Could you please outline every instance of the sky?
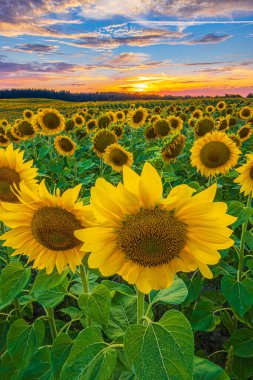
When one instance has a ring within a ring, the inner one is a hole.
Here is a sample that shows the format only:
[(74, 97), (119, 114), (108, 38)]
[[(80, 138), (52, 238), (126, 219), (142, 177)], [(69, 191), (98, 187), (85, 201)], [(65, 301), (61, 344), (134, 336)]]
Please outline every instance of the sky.
[(227, 93), (239, 93), (244, 96), (253, 91), (253, 0), (0, 0), (0, 88), (43, 88), (76, 92), (94, 92), (108, 91), (182, 95), (223, 95)]

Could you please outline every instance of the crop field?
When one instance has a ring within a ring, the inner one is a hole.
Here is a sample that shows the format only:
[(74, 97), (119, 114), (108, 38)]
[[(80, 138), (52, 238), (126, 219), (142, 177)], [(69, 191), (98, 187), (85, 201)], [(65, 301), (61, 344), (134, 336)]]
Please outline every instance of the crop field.
[(203, 380), (253, 379), (253, 223), (252, 195), (253, 187), (253, 101), (249, 98), (202, 98), (196, 99), (76, 103), (43, 99), (0, 99), (0, 215), (1, 227), (0, 272), (0, 379), (5, 380)]

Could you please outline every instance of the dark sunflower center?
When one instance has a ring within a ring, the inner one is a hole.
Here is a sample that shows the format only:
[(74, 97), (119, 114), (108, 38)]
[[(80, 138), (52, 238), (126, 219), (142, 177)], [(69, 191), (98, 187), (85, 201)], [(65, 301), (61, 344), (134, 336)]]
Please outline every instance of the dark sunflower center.
[(249, 132), (250, 134), (250, 129), (248, 128), (241, 128), (243, 129), (239, 130), (239, 134), (241, 138), (243, 138), (247, 136), (248, 136)]
[(214, 128), (214, 124), (212, 120), (207, 119), (203, 119), (199, 121), (197, 125), (196, 130), (197, 135), (201, 137), (205, 135), (205, 134), (209, 132)]
[(153, 127), (149, 127), (146, 131), (145, 134), (148, 139), (152, 139), (157, 137), (157, 133), (156, 135), (154, 128)]
[(60, 119), (56, 114), (52, 113), (48, 113), (43, 117), (43, 121), (45, 125), (48, 129), (57, 129), (59, 127), (60, 123)]
[(253, 181), (253, 165), (250, 170), (250, 177)]
[(160, 120), (156, 122), (155, 126), (155, 130), (158, 135), (162, 136), (166, 136), (168, 135), (170, 131), (170, 127), (168, 122), (166, 121)]
[(134, 123), (140, 123), (142, 121), (143, 117), (143, 112), (140, 110), (139, 110), (135, 112), (133, 116), (133, 119)]
[(178, 127), (179, 123), (177, 119), (171, 119), (170, 124), (171, 128), (176, 129)]
[(14, 170), (10, 168), (6, 167), (1, 167), (0, 170), (0, 200), (4, 202), (17, 203), (18, 199), (14, 193), (12, 192), (11, 187), (14, 184), (18, 185), (19, 184), (21, 179), (19, 174)]
[(75, 119), (76, 124), (78, 125), (82, 125), (83, 123), (83, 119), (82, 118), (77, 116)]
[(111, 153), (110, 154), (110, 160), (113, 161), (111, 162), (117, 166), (121, 166), (125, 164), (127, 162), (128, 158), (127, 154), (125, 153), (119, 149), (113, 149)]
[(77, 247), (82, 243), (74, 236), (74, 231), (81, 228), (81, 224), (72, 213), (66, 210), (59, 207), (42, 207), (36, 211), (33, 217), (31, 224), (32, 232), (35, 238), (40, 244), (48, 249), (59, 251), (63, 251), (71, 249)]
[(98, 152), (103, 153), (104, 153), (106, 148), (110, 145), (116, 142), (116, 138), (114, 134), (104, 134), (97, 136), (97, 137), (94, 141), (94, 147), (96, 148)]
[(34, 130), (31, 123), (27, 121), (22, 121), (18, 126), (18, 131), (19, 131), (21, 136), (29, 136), (34, 134)]
[(4, 136), (0, 134), (0, 143), (5, 144), (8, 142), (8, 139)]
[(142, 209), (137, 215), (129, 215), (119, 232), (118, 244), (121, 249), (127, 258), (136, 263), (145, 266), (156, 266), (168, 263), (173, 259), (178, 256), (185, 245), (186, 241), (186, 230), (185, 225), (181, 222), (169, 211), (157, 209), (153, 210), (146, 210)]
[(73, 147), (73, 145), (69, 139), (65, 138), (61, 138), (60, 140), (59, 138), (59, 144), (60, 148), (66, 152), (68, 152), (72, 151)]
[(242, 115), (245, 117), (250, 116), (250, 110), (248, 109), (243, 109), (242, 111)]
[(216, 168), (226, 164), (230, 157), (230, 151), (228, 147), (223, 143), (222, 142), (214, 141), (215, 142), (210, 142), (203, 146), (202, 150), (200, 152), (200, 158), (204, 165), (209, 168)]

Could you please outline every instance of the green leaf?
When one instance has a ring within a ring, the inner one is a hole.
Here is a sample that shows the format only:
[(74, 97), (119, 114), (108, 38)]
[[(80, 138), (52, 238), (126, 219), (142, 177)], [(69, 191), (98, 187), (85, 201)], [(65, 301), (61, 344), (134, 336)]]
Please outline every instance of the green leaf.
[(53, 307), (57, 305), (62, 302), (66, 294), (68, 293), (67, 290), (69, 283), (68, 278), (64, 277), (60, 284), (54, 287), (50, 288), (46, 290), (41, 290), (43, 291), (37, 290), (33, 292), (33, 293), (36, 300), (38, 302), (44, 307)]
[(163, 303), (166, 304), (179, 304), (183, 302), (186, 298), (188, 294), (188, 291), (186, 286), (183, 280), (182, 280), (176, 276), (172, 284), (169, 288), (160, 290), (161, 291), (152, 291), (150, 294), (150, 299), (153, 304), (157, 302)]
[(66, 277), (68, 273), (68, 270), (66, 270), (60, 274), (56, 271), (55, 271), (50, 274), (46, 274), (45, 270), (41, 270), (36, 277), (32, 288), (32, 292), (43, 292), (58, 286), (59, 285), (63, 282)]
[(2, 271), (0, 279), (0, 309), (4, 308), (12, 302), (20, 293), (24, 289), (28, 283), (30, 278), (31, 272), (31, 267), (24, 268), (20, 262), (16, 261), (8, 264)]
[(15, 366), (7, 350), (2, 356), (1, 358), (0, 369), (0, 379), (7, 380), (20, 380), (18, 370)]
[(117, 351), (104, 342), (100, 331), (95, 325), (87, 328), (79, 334), (74, 343), (69, 356), (64, 365), (62, 370), (60, 379), (63, 380), (69, 379), (74, 380), (110, 380), (116, 364), (117, 358)]
[(193, 329), (199, 331), (210, 331), (214, 330), (216, 326), (220, 321), (219, 317), (214, 315), (213, 313), (214, 307), (213, 303), (209, 301), (202, 301), (198, 303), (197, 303), (191, 315), (190, 322)]
[(250, 380), (253, 373), (253, 362), (252, 358), (245, 358), (234, 356), (233, 355), (232, 368), (232, 372), (236, 375), (238, 379), (243, 380)]
[(242, 317), (250, 308), (253, 304), (253, 280), (249, 279), (245, 279), (240, 282), (231, 276), (227, 275), (223, 277), (221, 284), (221, 289), (223, 294), (231, 307)]
[(253, 355), (253, 330), (251, 329), (246, 328), (242, 328), (237, 330), (232, 334), (231, 338), (227, 341), (225, 345), (227, 350), (228, 349), (232, 346), (233, 346), (233, 351), (234, 355), (241, 357), (252, 357)]
[(107, 325), (109, 317), (110, 312), (111, 298), (110, 293), (107, 287), (101, 284), (99, 284), (94, 288), (92, 293), (87, 294), (83, 294), (79, 296), (78, 303), (81, 309), (84, 314), (89, 316), (92, 320), (103, 325)]
[(229, 377), (222, 368), (212, 362), (208, 360), (197, 357), (194, 357), (193, 379), (194, 380), (229, 380)]
[(107, 280), (103, 280), (101, 283), (105, 286), (111, 291), (117, 291), (120, 293), (127, 295), (134, 295), (135, 293), (133, 289), (127, 285), (113, 281)]
[(8, 351), (14, 363), (19, 370), (20, 371), (25, 368), (26, 368), (31, 358), (35, 352), (42, 343), (44, 337), (45, 329), (43, 322), (41, 320), (35, 321), (30, 327), (25, 320), (19, 319), (14, 322), (11, 326), (8, 332), (7, 339), (7, 343)]
[(10, 325), (8, 321), (9, 320), (6, 320), (0, 323), (0, 353), (3, 353), (1, 352), (5, 351), (7, 336), (7, 335)]
[(194, 347), (192, 330), (188, 321), (179, 311), (171, 310), (164, 314), (159, 323), (151, 323), (147, 325), (132, 325), (127, 329), (124, 340), (124, 352), (138, 380), (151, 380), (178, 379), (191, 380), (193, 368), (193, 353)]
[(245, 242), (248, 248), (252, 251), (253, 251), (253, 233), (249, 231), (246, 231), (244, 236), (245, 238)]
[(136, 296), (126, 296), (120, 293), (116, 293), (112, 300), (111, 310), (109, 319), (108, 326), (105, 330), (106, 335), (111, 339), (117, 339), (121, 337), (125, 334), (126, 329), (132, 325), (137, 323), (137, 319), (135, 311), (137, 307), (137, 301)]
[(188, 294), (184, 302), (183, 301), (183, 306), (187, 306), (192, 302), (197, 300), (197, 299), (200, 295), (202, 288), (203, 283), (203, 279), (200, 277), (196, 275), (194, 277), (189, 280), (187, 278), (186, 283), (188, 290)]
[(52, 348), (51, 354), (51, 358), (52, 370), (55, 377), (57, 380), (60, 376), (60, 373), (65, 362), (68, 357), (73, 343), (70, 337), (66, 334), (59, 334), (54, 341)]
[(35, 355), (32, 358), (28, 367), (23, 371), (21, 377), (20, 375), (20, 380), (49, 380), (51, 376), (50, 361), (50, 349), (47, 347), (43, 347), (37, 351)]

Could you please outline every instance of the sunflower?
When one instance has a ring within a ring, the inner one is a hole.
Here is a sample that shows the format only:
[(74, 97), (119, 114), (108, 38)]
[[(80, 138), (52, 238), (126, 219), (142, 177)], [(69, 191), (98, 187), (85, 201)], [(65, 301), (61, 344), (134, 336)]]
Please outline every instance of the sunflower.
[(133, 154), (127, 151), (120, 145), (116, 143), (113, 144), (109, 145), (106, 149), (103, 157), (105, 162), (106, 163), (112, 167), (115, 171), (121, 171), (123, 170), (123, 166), (125, 165), (130, 167), (133, 163)]
[(102, 157), (105, 152), (105, 151), (108, 146), (117, 142), (117, 137), (115, 133), (114, 132), (107, 129), (103, 129), (101, 130), (100, 130), (94, 135), (93, 140), (93, 149), (99, 157)]
[(223, 117), (219, 119), (217, 124), (216, 129), (219, 131), (223, 131), (227, 130), (229, 126), (229, 122), (227, 117)]
[(10, 125), (7, 119), (2, 119), (0, 122), (0, 127), (4, 128), (4, 129), (8, 127)]
[(253, 192), (253, 154), (247, 154), (247, 162), (243, 165), (236, 169), (240, 174), (234, 181), (236, 183), (240, 184), (241, 186), (240, 192), (244, 193), (245, 197), (246, 196), (252, 192)]
[(98, 124), (97, 119), (90, 119), (86, 124), (86, 130), (88, 134), (96, 132), (96, 131)]
[(235, 143), (223, 132), (214, 131), (216, 132), (206, 134), (205, 136), (195, 141), (195, 142), (191, 150), (191, 162), (192, 166), (196, 166), (198, 171), (204, 176), (213, 176), (220, 173), (224, 174), (234, 166), (237, 164), (238, 159), (240, 151), (237, 147)]
[(157, 138), (158, 137), (155, 131), (153, 126), (151, 125), (152, 126), (148, 126), (145, 130), (145, 136), (147, 140), (152, 140)]
[(215, 123), (213, 118), (211, 117), (204, 117), (198, 120), (197, 121), (195, 125), (194, 130), (195, 135), (197, 138), (202, 137), (213, 130), (215, 126)]
[(170, 129), (171, 127), (171, 132), (174, 133), (178, 131), (181, 131), (183, 127), (183, 120), (177, 116), (171, 115), (173, 116), (168, 117), (168, 119), (167, 119), (169, 123)]
[(169, 163), (176, 160), (176, 159), (181, 153), (184, 147), (186, 138), (185, 137), (185, 136), (179, 133), (175, 134), (176, 135), (171, 136), (170, 140), (165, 144), (162, 150), (162, 156), (164, 161)]
[(107, 114), (106, 115), (110, 117), (111, 122), (113, 123), (117, 121), (115, 114), (113, 111), (109, 111), (105, 113)]
[(33, 125), (30, 121), (26, 120), (22, 120), (17, 124), (16, 131), (21, 140), (27, 140), (35, 136), (36, 134), (36, 132), (34, 128), (33, 129)]
[(159, 118), (154, 124), (154, 130), (157, 136), (161, 137), (165, 137), (169, 135), (171, 131), (169, 120), (168, 120), (164, 118)]
[(242, 119), (246, 120), (251, 117), (252, 113), (252, 109), (250, 107), (246, 106), (244, 107), (242, 107), (239, 112), (239, 117)]
[(81, 127), (77, 128), (76, 127), (75, 132), (76, 138), (80, 140), (84, 139), (87, 135), (87, 133), (86, 129), (84, 129)]
[(116, 135), (119, 140), (122, 136), (124, 132), (124, 130), (122, 126), (120, 125), (114, 125), (112, 129)]
[(53, 135), (58, 133), (62, 131), (65, 127), (65, 120), (63, 116), (58, 110), (50, 108), (51, 109), (45, 109), (41, 112), (38, 115), (38, 122), (41, 127), (43, 134), (48, 135)]
[(228, 137), (235, 143), (238, 148), (240, 148), (242, 144), (241, 140), (238, 134), (234, 133), (230, 133), (229, 135), (228, 133)]
[(6, 131), (5, 137), (6, 136), (10, 141), (14, 142), (18, 142), (19, 140), (20, 139), (16, 137), (12, 132), (12, 128), (8, 128)]
[(63, 136), (56, 136), (54, 142), (54, 144), (57, 150), (61, 155), (66, 156), (70, 156), (74, 154), (76, 146), (75, 142), (70, 138), (67, 136)]
[(38, 121), (38, 115), (34, 115), (31, 121), (31, 122), (33, 129), (37, 132), (41, 132), (42, 130), (42, 129)]
[(233, 231), (226, 227), (237, 219), (226, 214), (227, 205), (222, 202), (212, 203), (217, 189), (215, 185), (192, 197), (195, 190), (186, 185), (180, 185), (171, 190), (167, 198), (162, 198), (162, 182), (157, 172), (149, 163), (145, 163), (140, 177), (128, 167), (123, 167), (123, 183), (115, 187), (103, 179), (98, 179), (91, 193), (91, 206), (97, 221), (97, 225), (76, 231), (75, 236), (86, 243), (80, 248), (86, 252), (91, 252), (88, 259), (88, 265), (92, 268), (98, 268), (103, 276), (110, 276), (116, 273), (122, 276), (128, 283), (133, 284), (143, 293), (148, 293), (153, 289), (157, 290), (168, 287), (172, 284), (175, 273), (180, 271), (187, 272), (199, 269), (205, 277), (212, 278), (212, 273), (207, 264), (216, 264), (221, 258), (217, 250), (228, 248), (234, 243), (229, 237)]
[(215, 107), (211, 105), (210, 105), (206, 107), (206, 111), (210, 114), (214, 113), (215, 111)]
[(235, 127), (237, 123), (237, 119), (236, 117), (232, 115), (228, 115), (227, 118), (228, 123), (228, 127), (231, 128)]
[(65, 130), (68, 132), (73, 130), (75, 127), (76, 126), (75, 121), (73, 118), (69, 118), (71, 119), (66, 120), (65, 126)]
[(198, 121), (198, 119), (191, 117), (190, 117), (187, 122), (190, 127), (193, 128), (195, 127)]
[(222, 111), (226, 108), (226, 103), (223, 101), (219, 101), (221, 102), (218, 102), (216, 106), (217, 110)]
[(9, 140), (7, 136), (3, 134), (0, 134), (0, 146), (5, 147), (9, 145)]
[(22, 182), (32, 190), (36, 187), (36, 182), (35, 178), (37, 174), (37, 169), (32, 168), (33, 160), (25, 162), (23, 158), (24, 152), (22, 152), (18, 149), (13, 150), (13, 145), (11, 144), (5, 149), (0, 149), (0, 201), (5, 202), (18, 203), (19, 201), (16, 195), (11, 191), (11, 186), (15, 184), (18, 188)]
[(79, 114), (75, 115), (74, 114), (73, 119), (74, 121), (76, 126), (78, 127), (82, 127), (84, 125), (85, 121), (84, 117)]
[(203, 113), (201, 109), (195, 109), (192, 113), (191, 117), (197, 119), (199, 119), (203, 117)]
[(124, 122), (125, 120), (125, 115), (123, 111), (118, 111), (115, 113), (116, 121), (119, 122)]
[(142, 107), (139, 107), (139, 108), (131, 110), (128, 114), (127, 117), (127, 121), (130, 126), (135, 129), (137, 129), (141, 127), (145, 122), (147, 118), (148, 114), (147, 109)]
[(34, 114), (32, 113), (34, 112), (28, 109), (27, 109), (23, 111), (23, 115), (24, 119), (29, 121), (30, 120), (32, 119)]
[(37, 192), (32, 192), (30, 188), (23, 184), (20, 185), (20, 191), (17, 191), (17, 196), (21, 204), (15, 205), (8, 203), (3, 204), (5, 212), (0, 214), (0, 218), (11, 230), (1, 236), (1, 240), (6, 240), (2, 245), (14, 248), (15, 250), (12, 255), (24, 255), (28, 256), (28, 263), (33, 261), (33, 267), (40, 269), (46, 268), (46, 273), (50, 274), (55, 266), (60, 274), (69, 264), (72, 271), (75, 272), (76, 266), (81, 264), (83, 254), (80, 249), (81, 243), (79, 239), (74, 236), (74, 230), (87, 227), (90, 213), (89, 208), (83, 206), (82, 202), (76, 202), (82, 185), (80, 185), (66, 191), (61, 195), (59, 190), (53, 195), (49, 193), (43, 180), (38, 187)]
[(111, 120), (110, 116), (106, 114), (102, 114), (97, 120), (98, 129), (104, 129), (109, 127), (112, 121)]
[(241, 127), (238, 131), (239, 132), (237, 132), (241, 140), (241, 141), (245, 141), (250, 138), (250, 137), (253, 132), (253, 130), (250, 125), (245, 125)]

